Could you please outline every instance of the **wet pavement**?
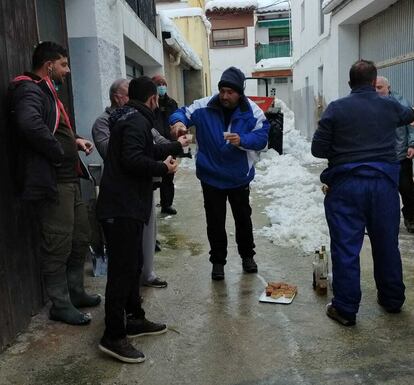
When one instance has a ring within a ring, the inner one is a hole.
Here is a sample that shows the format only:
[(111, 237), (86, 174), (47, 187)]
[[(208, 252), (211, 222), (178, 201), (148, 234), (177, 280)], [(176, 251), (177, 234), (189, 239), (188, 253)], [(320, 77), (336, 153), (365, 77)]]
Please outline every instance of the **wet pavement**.
[[(372, 272), (369, 241), (365, 242), (361, 257), (363, 298), (355, 327), (345, 328), (327, 318), (324, 311), (330, 296), (320, 297), (312, 289), (312, 256), (291, 248), (282, 248), (256, 235), (258, 274), (249, 275), (243, 273), (234, 240), (234, 226), (230, 215), (228, 219), (229, 247), (228, 263), (225, 268), (226, 280), (219, 282), (211, 282), (201, 189), (192, 169), (181, 169), (176, 179), (176, 207), (179, 215), (168, 217), (159, 216), (159, 237), (163, 250), (156, 254), (156, 273), (169, 281), (166, 289), (143, 288), (144, 307), (150, 320), (167, 322), (169, 330), (165, 335), (133, 339), (133, 344), (146, 354), (147, 360), (140, 364), (123, 364), (106, 356), (96, 348), (103, 329), (103, 306), (91, 310), (93, 322), (85, 327), (74, 327), (47, 320), (47, 308), (33, 319), (28, 331), (19, 336), (16, 343), (0, 355), (0, 385), (125, 385), (134, 384), (157, 385), (225, 385), (378, 384), (414, 384), (414, 236), (401, 228), (401, 240), (407, 299), (403, 312), (397, 315), (386, 314), (376, 303), (376, 293)], [(288, 282), (299, 286), (299, 293), (291, 305), (264, 304), (257, 302), (267, 280)], [(253, 192), (252, 197), (254, 227), (258, 229), (269, 223), (263, 211), (267, 201)], [(105, 278), (92, 278), (89, 273), (87, 284), (89, 291), (104, 294)]]

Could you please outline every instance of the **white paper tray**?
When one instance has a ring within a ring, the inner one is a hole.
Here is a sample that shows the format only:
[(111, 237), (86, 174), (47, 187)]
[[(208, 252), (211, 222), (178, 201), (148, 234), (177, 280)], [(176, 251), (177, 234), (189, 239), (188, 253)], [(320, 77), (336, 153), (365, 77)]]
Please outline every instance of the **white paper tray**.
[(275, 299), (270, 296), (266, 296), (266, 291), (263, 291), (263, 292), (259, 298), (259, 302), (271, 303), (280, 304), (291, 304), (296, 295), (296, 292), (292, 298), (286, 298), (283, 296), (276, 299)]

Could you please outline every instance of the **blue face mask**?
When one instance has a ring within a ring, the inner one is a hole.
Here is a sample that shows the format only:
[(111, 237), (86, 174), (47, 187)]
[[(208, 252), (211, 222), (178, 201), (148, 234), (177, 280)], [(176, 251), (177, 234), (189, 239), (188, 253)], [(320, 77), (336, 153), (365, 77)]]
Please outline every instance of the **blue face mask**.
[(167, 91), (167, 86), (159, 86), (158, 85), (157, 90), (159, 96), (163, 96), (166, 95)]

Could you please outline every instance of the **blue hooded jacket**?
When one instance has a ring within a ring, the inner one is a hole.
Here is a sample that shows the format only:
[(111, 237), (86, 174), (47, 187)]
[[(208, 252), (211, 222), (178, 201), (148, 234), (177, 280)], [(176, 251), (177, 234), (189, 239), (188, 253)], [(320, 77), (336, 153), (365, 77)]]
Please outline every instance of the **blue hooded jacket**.
[[(179, 109), (170, 116), (170, 125), (180, 121), (188, 127), (194, 125), (196, 129), (197, 150), (196, 159), (196, 175), (203, 182), (219, 189), (230, 189), (248, 185), (254, 177), (255, 172), (253, 164), (258, 160), (258, 152), (267, 148), (269, 124), (262, 110), (253, 102), (243, 95), (238, 106), (232, 115), (229, 125), (225, 127), (224, 116), (218, 94), (210, 97), (197, 100), (190, 106)], [(224, 140), (223, 132), (230, 132), (239, 134), (241, 142), (239, 147), (232, 145)]]

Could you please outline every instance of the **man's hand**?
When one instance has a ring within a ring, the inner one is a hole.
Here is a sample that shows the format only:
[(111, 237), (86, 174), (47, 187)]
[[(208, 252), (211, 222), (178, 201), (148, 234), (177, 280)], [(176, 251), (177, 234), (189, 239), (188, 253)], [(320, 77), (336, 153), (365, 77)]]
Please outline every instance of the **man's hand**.
[(173, 138), (178, 138), (181, 136), (186, 134), (187, 132), (188, 131), (186, 126), (181, 122), (179, 121), (174, 124), (170, 126), (170, 132)]
[(76, 145), (77, 143), (78, 150), (85, 152), (86, 155), (88, 155), (93, 152), (94, 147), (93, 143), (85, 139), (79, 138), (76, 139)]
[(240, 136), (236, 133), (225, 133), (223, 138), (231, 144), (236, 146), (240, 146)]
[(182, 147), (186, 147), (190, 144), (192, 139), (192, 135), (188, 134), (184, 135), (183, 135), (177, 138), (177, 141), (180, 142), (180, 143)]
[(414, 155), (414, 148), (410, 147), (409, 147), (407, 151), (407, 153), (406, 157), (409, 159), (413, 159)]
[(168, 173), (171, 174), (175, 173), (176, 172), (178, 167), (178, 163), (172, 156), (168, 156), (164, 161), (163, 163), (168, 167)]

